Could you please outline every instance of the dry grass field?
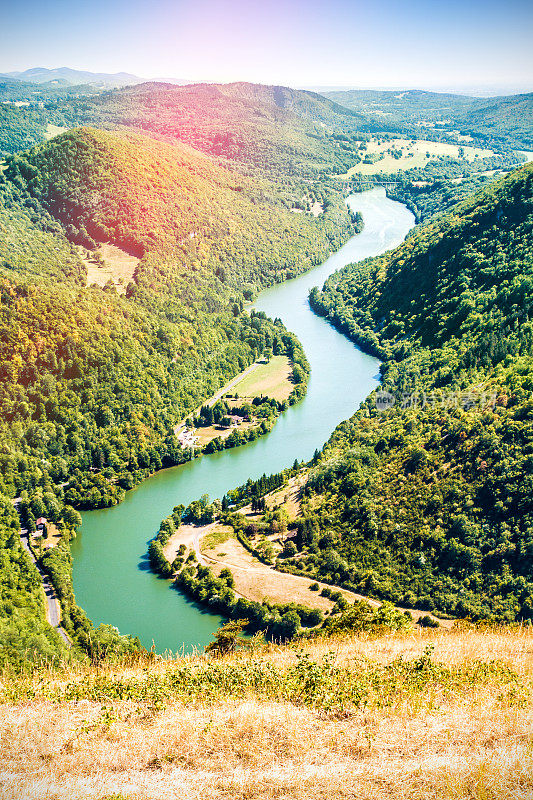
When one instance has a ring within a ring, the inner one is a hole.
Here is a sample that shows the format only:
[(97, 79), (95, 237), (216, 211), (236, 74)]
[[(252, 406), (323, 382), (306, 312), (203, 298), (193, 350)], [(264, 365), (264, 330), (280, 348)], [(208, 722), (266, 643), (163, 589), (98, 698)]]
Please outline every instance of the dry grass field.
[(175, 661), (144, 660), (136, 666), (65, 669), (62, 674), (41, 674), (18, 682), (5, 679), (0, 687), (0, 730), (2, 735), (1, 800), (232, 800), (495, 800), (532, 800), (533, 784), (531, 681), (533, 677), (533, 636), (530, 629), (437, 631), (316, 641), (305, 644), (299, 654), (294, 647), (265, 646), (256, 652), (213, 659), (201, 656)]
[[(388, 141), (382, 141), (374, 138), (367, 143), (367, 149), (361, 153), (363, 157), (372, 154), (383, 154), (383, 158), (371, 164), (358, 163), (348, 171), (347, 176), (358, 174), (367, 175), (375, 175), (380, 173), (389, 174), (402, 170), (425, 166), (429, 161), (441, 155), (468, 161), (493, 156), (493, 151), (464, 145), (457, 145), (423, 140), (395, 139)], [(394, 149), (403, 151), (400, 158), (393, 157), (389, 151)]]
[(252, 398), (262, 395), (282, 401), (287, 399), (294, 387), (289, 379), (292, 374), (292, 369), (289, 359), (285, 356), (272, 356), (268, 363), (260, 363), (257, 367), (234, 386), (235, 393), (241, 398)]
[[(319, 592), (310, 590), (309, 586), (314, 583), (313, 579), (278, 572), (253, 556), (235, 537), (230, 535), (225, 541), (213, 547), (206, 547), (205, 538), (201, 542), (201, 552), (205, 563), (217, 575), (225, 567), (230, 569), (234, 578), (236, 594), (252, 601), (261, 602), (265, 599), (275, 603), (301, 603), (310, 607), (330, 611), (334, 604), (331, 600), (321, 596)], [(345, 590), (340, 590), (346, 599), (353, 602), (356, 596)], [(327, 584), (318, 584), (322, 588)]]
[(254, 427), (258, 424), (256, 420), (246, 421), (242, 420), (238, 425), (226, 428), (219, 425), (215, 425), (203, 427), (195, 428), (194, 433), (198, 440), (198, 446), (203, 447), (215, 438), (225, 439), (235, 430), (242, 432)]
[(133, 256), (116, 246), (108, 243), (100, 244), (95, 252), (102, 260), (100, 264), (92, 257), (87, 257), (84, 248), (77, 248), (87, 268), (87, 286), (93, 285), (104, 286), (111, 280), (119, 294), (125, 294), (127, 285), (132, 279), (139, 261), (137, 257)]

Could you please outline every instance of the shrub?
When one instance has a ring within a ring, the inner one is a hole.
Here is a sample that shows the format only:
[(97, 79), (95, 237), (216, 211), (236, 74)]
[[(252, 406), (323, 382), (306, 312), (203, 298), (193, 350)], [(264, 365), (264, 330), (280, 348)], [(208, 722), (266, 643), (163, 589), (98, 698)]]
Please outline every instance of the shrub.
[(432, 617), (428, 615), (424, 615), (418, 619), (417, 624), (422, 627), (431, 628), (436, 628), (440, 627), (439, 622)]

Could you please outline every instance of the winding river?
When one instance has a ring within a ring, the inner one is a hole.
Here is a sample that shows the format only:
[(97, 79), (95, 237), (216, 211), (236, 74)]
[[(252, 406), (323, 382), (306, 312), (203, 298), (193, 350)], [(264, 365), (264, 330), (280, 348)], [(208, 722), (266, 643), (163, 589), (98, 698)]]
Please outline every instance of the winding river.
[(160, 522), (178, 503), (188, 504), (206, 491), (213, 499), (251, 478), (277, 472), (297, 460), (310, 459), (316, 448), (321, 448), (339, 422), (351, 416), (362, 400), (377, 386), (379, 362), (360, 350), (310, 309), (307, 298), (311, 287), (322, 284), (330, 274), (347, 264), (382, 253), (400, 244), (414, 224), (413, 215), (406, 207), (387, 198), (383, 189), (374, 189), (347, 199), (351, 208), (362, 213), (365, 225), (362, 233), (354, 237), (322, 264), (304, 275), (262, 292), (254, 306), (272, 318), (279, 317), (299, 338), (311, 365), (311, 374), (306, 397), (280, 417), (274, 429), (267, 435), (245, 446), (198, 458), (184, 465), (159, 472), (128, 493), (124, 503), (112, 508), (84, 513), (82, 529), (72, 545), (74, 590), (78, 602), (95, 624), (105, 622), (116, 626), (122, 633), (136, 634), (147, 648), (154, 645), (156, 651), (189, 651), (208, 642), (220, 618), (201, 610), (165, 581), (156, 577), (149, 571), (146, 556), (147, 544), (157, 530)]

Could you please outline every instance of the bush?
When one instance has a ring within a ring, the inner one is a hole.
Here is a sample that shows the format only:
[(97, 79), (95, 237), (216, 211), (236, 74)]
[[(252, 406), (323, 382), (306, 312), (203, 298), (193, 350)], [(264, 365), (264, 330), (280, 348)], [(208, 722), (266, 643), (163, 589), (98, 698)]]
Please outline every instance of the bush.
[(417, 624), (422, 627), (431, 628), (439, 628), (440, 626), (438, 621), (429, 615), (425, 615), (418, 619)]
[(296, 555), (297, 549), (294, 543), (290, 540), (285, 542), (283, 550), (283, 556), (286, 558), (290, 558)]

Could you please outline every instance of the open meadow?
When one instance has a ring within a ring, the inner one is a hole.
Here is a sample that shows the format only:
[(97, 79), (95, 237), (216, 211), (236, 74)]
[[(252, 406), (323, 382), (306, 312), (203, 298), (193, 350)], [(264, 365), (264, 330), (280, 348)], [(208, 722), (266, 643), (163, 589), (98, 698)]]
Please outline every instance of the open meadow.
[(94, 285), (104, 287), (110, 280), (114, 287), (119, 294), (125, 294), (128, 283), (132, 280), (140, 259), (132, 255), (115, 245), (108, 243), (101, 243), (94, 252), (89, 255), (83, 248), (77, 248), (87, 268), (87, 286)]
[[(402, 138), (387, 140), (383, 140), (376, 137), (366, 143), (366, 149), (361, 152), (362, 161), (351, 168), (347, 173), (347, 177), (358, 174), (366, 175), (389, 174), (408, 169), (425, 167), (428, 162), (442, 156), (471, 162), (477, 159), (487, 158), (495, 155), (492, 150), (425, 140), (415, 140)], [(373, 163), (364, 163), (366, 158)]]
[(290, 381), (292, 368), (288, 357), (283, 355), (271, 356), (269, 363), (259, 363), (255, 369), (247, 374), (243, 379), (234, 385), (235, 393), (241, 398), (252, 398), (262, 395), (280, 401), (287, 400), (294, 386)]

